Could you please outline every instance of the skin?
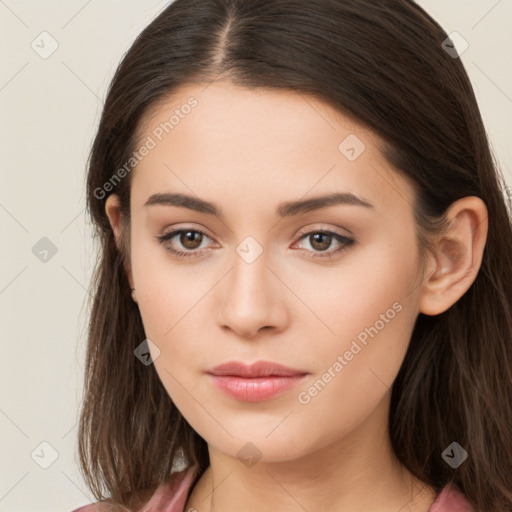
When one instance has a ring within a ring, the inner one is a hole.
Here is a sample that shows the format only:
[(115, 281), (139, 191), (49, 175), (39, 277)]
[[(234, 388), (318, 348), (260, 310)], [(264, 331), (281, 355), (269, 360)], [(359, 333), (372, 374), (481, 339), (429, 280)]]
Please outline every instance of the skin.
[[(427, 511), (436, 496), (433, 490), (413, 477), (393, 456), (387, 427), (391, 387), (403, 360), (418, 313), (436, 315), (446, 310), (468, 290), (478, 273), (487, 234), (487, 211), (484, 202), (473, 196), (454, 202), (448, 212), (450, 230), (437, 241), (437, 252), (422, 263), (419, 257), (413, 214), (413, 188), (380, 156), (379, 137), (316, 98), (287, 91), (239, 88), (225, 80), (208, 85), (187, 84), (147, 117), (142, 127), (141, 142), (192, 95), (199, 103), (132, 171), (130, 245), (131, 260), (125, 267), (148, 337), (161, 351), (153, 362), (164, 387), (189, 423), (208, 443), (211, 464), (194, 488), (185, 507), (201, 511), (322, 510), (326, 512), (391, 511)], [(305, 382), (281, 395), (259, 403), (240, 402), (224, 394), (212, 385), (204, 371), (229, 360), (245, 361), (269, 360), (311, 373)], [(319, 380), (365, 328), (372, 326), (397, 302), (401, 308), (307, 405), (297, 398)], [(285, 218), (276, 215), (276, 207), (283, 202), (315, 197), (336, 191), (351, 192), (374, 206), (335, 205)], [(214, 203), (224, 212), (224, 218), (175, 206), (161, 205), (143, 206), (150, 195), (164, 192), (185, 193)], [(179, 250), (203, 254), (180, 261), (155, 238), (176, 229), (199, 229), (208, 235), (195, 245), (178, 235), (165, 244)], [(337, 147), (351, 133), (365, 143), (365, 150), (352, 162)], [(254, 238), (264, 252), (250, 264), (235, 251), (248, 235)], [(112, 194), (105, 206), (118, 243), (122, 243), (118, 197)], [(312, 235), (323, 229), (353, 238), (356, 242), (334, 255), (340, 243), (333, 237), (322, 246)], [(236, 454), (250, 441), (261, 458), (249, 468)], [(332, 259), (311, 257), (332, 251)]]

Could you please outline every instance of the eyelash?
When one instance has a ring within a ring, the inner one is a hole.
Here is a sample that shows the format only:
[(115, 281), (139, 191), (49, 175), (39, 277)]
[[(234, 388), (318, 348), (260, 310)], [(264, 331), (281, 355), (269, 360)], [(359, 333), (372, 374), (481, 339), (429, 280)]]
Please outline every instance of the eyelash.
[[(313, 251), (313, 255), (307, 257), (314, 259), (318, 258), (325, 259), (330, 259), (350, 247), (355, 241), (354, 239), (344, 236), (332, 231), (318, 229), (310, 231), (304, 233), (300, 233), (299, 241), (313, 234), (333, 235), (333, 238), (341, 244), (338, 249), (331, 251)], [(212, 239), (207, 234), (200, 230), (196, 229), (189, 229), (186, 228), (182, 229), (174, 230), (161, 236), (154, 237), (164, 246), (164, 248), (176, 257), (182, 259), (193, 258), (198, 256), (198, 250), (192, 251), (180, 251), (169, 247), (166, 243), (177, 235), (188, 232), (199, 233), (206, 237)], [(202, 249), (199, 253), (205, 253)], [(312, 252), (308, 250), (304, 250), (307, 252)]]

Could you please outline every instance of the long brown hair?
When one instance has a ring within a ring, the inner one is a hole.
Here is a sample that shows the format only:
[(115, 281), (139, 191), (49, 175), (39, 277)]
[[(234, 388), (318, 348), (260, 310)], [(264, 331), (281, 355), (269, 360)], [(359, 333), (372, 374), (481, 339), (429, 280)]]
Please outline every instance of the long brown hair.
[[(439, 492), (449, 482), (458, 488), (478, 512), (512, 511), (512, 222), (506, 206), (504, 179), (492, 155), (474, 93), (461, 60), (446, 52), (442, 45), (448, 34), (421, 8), (409, 0), (185, 0), (175, 0), (142, 31), (123, 58), (110, 85), (88, 164), (87, 204), (101, 248), (91, 290), (92, 302), (85, 370), (85, 388), (78, 439), (81, 469), (95, 497), (128, 507), (174, 477), (173, 466), (179, 459), (198, 468), (196, 481), (209, 465), (207, 444), (184, 419), (162, 385), (153, 365), (142, 365), (133, 352), (146, 337), (137, 305), (132, 301), (125, 266), (129, 259), (130, 186), (132, 173), (125, 166), (134, 153), (144, 119), (182, 84), (210, 82), (221, 76), (240, 86), (286, 89), (314, 95), (374, 131), (384, 141), (383, 154), (396, 170), (414, 183), (416, 194), (414, 209), (422, 254), (430, 248), (429, 237), (443, 227), (444, 214), (452, 202), (466, 196), (477, 196), (487, 204), (489, 224), (488, 235), (480, 270), (472, 286), (451, 308), (437, 316), (418, 315), (406, 357), (393, 386), (389, 423), (393, 449), (406, 468)], [(123, 242), (118, 248), (105, 211), (105, 198), (114, 191), (120, 197), (124, 231)], [(468, 459), (455, 470), (440, 455), (455, 440), (468, 452)]]

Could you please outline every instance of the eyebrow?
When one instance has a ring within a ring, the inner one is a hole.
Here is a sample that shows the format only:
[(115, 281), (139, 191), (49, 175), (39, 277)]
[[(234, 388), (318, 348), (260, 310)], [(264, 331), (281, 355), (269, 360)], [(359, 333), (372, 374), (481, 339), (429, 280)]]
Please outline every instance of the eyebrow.
[[(315, 210), (335, 205), (354, 205), (372, 209), (375, 207), (367, 201), (347, 192), (339, 192), (303, 200), (289, 201), (280, 204), (276, 210), (276, 214), (281, 218), (293, 216)], [(161, 205), (181, 207), (196, 211), (202, 213), (213, 215), (223, 218), (223, 214), (221, 209), (213, 203), (204, 200), (199, 198), (179, 193), (158, 193), (150, 196), (144, 205), (144, 207), (155, 205)]]

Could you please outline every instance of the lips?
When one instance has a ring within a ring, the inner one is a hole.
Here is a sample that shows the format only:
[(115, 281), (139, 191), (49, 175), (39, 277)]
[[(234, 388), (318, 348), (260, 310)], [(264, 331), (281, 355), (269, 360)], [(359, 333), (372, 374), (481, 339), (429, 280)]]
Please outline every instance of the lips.
[(236, 361), (231, 361), (217, 366), (206, 372), (213, 375), (222, 376), (236, 376), (246, 378), (269, 377), (273, 376), (280, 377), (284, 377), (301, 376), (307, 374), (308, 372), (292, 368), (276, 363), (265, 361), (259, 361), (251, 364), (247, 364)]
[(308, 372), (265, 361), (260, 361), (249, 365), (234, 361), (217, 366), (206, 372), (216, 387), (229, 396), (238, 400), (250, 402), (257, 402), (267, 400), (281, 394), (294, 387), (305, 378)]

